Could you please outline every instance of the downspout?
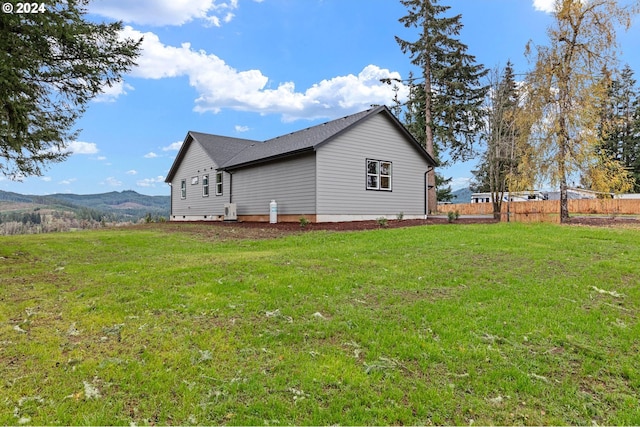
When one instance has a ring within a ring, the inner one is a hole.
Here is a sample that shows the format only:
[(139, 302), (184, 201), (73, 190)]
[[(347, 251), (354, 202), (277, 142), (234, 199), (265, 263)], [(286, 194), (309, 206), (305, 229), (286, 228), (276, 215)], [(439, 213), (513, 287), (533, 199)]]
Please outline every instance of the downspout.
[(233, 194), (232, 191), (232, 178), (233, 174), (231, 172), (227, 172), (229, 175), (229, 203), (232, 203)]

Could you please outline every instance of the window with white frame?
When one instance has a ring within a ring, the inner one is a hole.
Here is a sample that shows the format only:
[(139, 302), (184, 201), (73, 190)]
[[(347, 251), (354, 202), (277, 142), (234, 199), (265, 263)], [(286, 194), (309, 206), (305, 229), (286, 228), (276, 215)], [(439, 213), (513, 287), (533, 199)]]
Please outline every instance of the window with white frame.
[(392, 191), (392, 162), (379, 160), (367, 159), (366, 162), (366, 189), (370, 190)]
[(223, 194), (223, 172), (217, 172), (216, 175), (216, 195), (218, 196)]
[(186, 198), (187, 186), (187, 184), (186, 179), (182, 179), (184, 180), (181, 180), (181, 198), (184, 199)]
[(203, 175), (202, 181), (203, 193), (203, 197), (208, 197), (209, 195), (209, 175)]

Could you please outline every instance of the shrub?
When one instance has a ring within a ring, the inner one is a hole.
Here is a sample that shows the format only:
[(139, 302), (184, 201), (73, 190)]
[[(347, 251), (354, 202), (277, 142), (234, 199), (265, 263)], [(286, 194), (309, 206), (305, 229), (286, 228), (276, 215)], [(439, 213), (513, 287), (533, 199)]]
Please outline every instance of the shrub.
[(303, 229), (304, 229), (309, 225), (310, 221), (305, 217), (303, 216), (299, 218), (300, 228)]
[(381, 227), (384, 228), (388, 226), (388, 222), (387, 218), (383, 217), (380, 217), (376, 219), (377, 224)]
[(403, 212), (399, 212), (396, 217), (398, 221), (402, 221), (404, 217), (404, 213)]

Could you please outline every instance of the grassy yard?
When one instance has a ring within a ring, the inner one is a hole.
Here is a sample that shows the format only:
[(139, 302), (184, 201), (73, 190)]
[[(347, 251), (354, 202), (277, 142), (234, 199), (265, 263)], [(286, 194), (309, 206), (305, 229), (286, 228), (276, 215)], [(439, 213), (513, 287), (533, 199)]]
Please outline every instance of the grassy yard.
[(276, 239), (234, 240), (198, 235), (196, 226), (184, 225), (184, 232), (167, 233), (161, 224), (143, 230), (123, 229), (0, 238), (0, 424), (183, 424), (276, 425), (378, 424), (640, 424), (640, 230), (567, 227), (546, 224), (444, 225), (345, 233), (309, 232)]

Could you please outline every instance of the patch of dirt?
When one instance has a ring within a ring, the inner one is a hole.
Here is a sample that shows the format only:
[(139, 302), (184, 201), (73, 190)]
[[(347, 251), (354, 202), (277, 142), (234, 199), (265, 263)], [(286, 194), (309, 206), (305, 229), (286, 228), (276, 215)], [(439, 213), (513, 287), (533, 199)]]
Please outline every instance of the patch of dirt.
[[(204, 239), (218, 241), (248, 239), (267, 239), (313, 231), (350, 231), (373, 230), (383, 228), (397, 228), (440, 224), (453, 226), (468, 224), (493, 224), (499, 222), (489, 216), (463, 216), (450, 223), (445, 216), (433, 216), (426, 220), (419, 219), (405, 220), (388, 220), (386, 226), (382, 227), (376, 220), (344, 222), (318, 223), (309, 223), (304, 229), (296, 222), (270, 224), (263, 222), (231, 222), (209, 221), (177, 222), (142, 224), (131, 226), (136, 229), (153, 229), (171, 233), (176, 232), (185, 232), (194, 234)], [(582, 217), (576, 216), (571, 218), (569, 224), (579, 226), (640, 228), (640, 218), (634, 217)]]
[[(440, 224), (448, 224), (447, 217), (432, 217), (426, 220), (388, 220), (386, 226), (382, 227), (376, 220), (364, 221), (320, 223), (311, 223), (303, 228), (296, 222), (271, 224), (263, 222), (222, 222), (216, 221), (206, 222), (202, 221), (186, 222), (172, 222), (149, 224), (143, 224), (132, 226), (138, 229), (157, 229), (167, 232), (186, 232), (196, 234), (206, 239), (222, 240), (243, 239), (256, 239), (271, 238), (313, 231), (352, 231), (371, 230), (383, 228), (396, 228)], [(497, 223), (493, 218), (462, 217), (452, 222), (452, 226), (458, 224)]]
[(620, 216), (616, 217), (600, 216), (587, 216), (589, 217), (573, 216), (575, 217), (570, 217), (569, 224), (573, 225), (602, 227), (635, 228), (640, 228), (640, 218), (636, 217), (628, 217)]

